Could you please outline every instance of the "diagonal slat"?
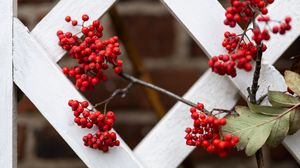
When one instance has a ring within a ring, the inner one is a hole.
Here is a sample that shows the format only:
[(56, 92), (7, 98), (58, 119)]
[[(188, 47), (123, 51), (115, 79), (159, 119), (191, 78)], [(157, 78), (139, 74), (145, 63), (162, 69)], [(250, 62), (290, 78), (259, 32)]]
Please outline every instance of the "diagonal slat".
[(0, 46), (1, 50), (0, 55), (0, 108), (0, 120), (1, 118), (0, 127), (1, 136), (0, 141), (0, 165), (11, 168), (16, 167), (17, 160), (16, 155), (16, 143), (15, 112), (14, 96), (13, 81), (13, 66), (12, 62), (13, 48), (13, 43), (12, 39), (13, 35), (13, 24), (12, 20), (13, 14), (13, 6), (14, 0), (0, 0), (0, 10), (1, 8), (0, 17), (1, 22), (0, 41)]
[[(183, 135), (178, 135), (178, 133), (173, 133), (173, 130), (182, 130), (186, 127), (188, 123), (182, 121), (188, 118), (187, 107), (179, 103), (177, 103), (169, 112), (167, 116), (163, 119), (157, 125), (136, 148), (134, 152), (141, 161), (142, 163), (147, 164), (151, 163), (149, 167), (158, 167), (161, 165), (168, 167), (175, 167), (191, 152), (193, 148), (187, 149), (188, 147), (183, 148), (184, 144)], [(206, 3), (196, 0), (185, 1), (175, 0), (165, 0), (164, 2), (184, 25), (191, 34), (209, 56), (224, 52), (221, 48), (220, 45), (223, 38), (223, 32), (229, 29), (222, 24), (224, 9), (216, 0), (208, 1)], [(219, 102), (216, 107), (222, 107), (222, 108), (228, 104), (233, 104), (237, 101), (237, 97), (222, 92), (230, 82), (229, 80), (216, 80), (212, 83), (206, 81), (210, 81), (216, 77), (212, 75), (205, 78), (203, 76), (190, 90), (186, 96), (189, 99), (196, 101), (201, 101), (201, 97), (207, 105), (211, 106), (215, 105), (204, 99), (213, 99), (214, 102)], [(285, 90), (286, 88), (283, 78), (278, 71), (277, 72), (273, 66), (264, 65), (262, 71), (262, 79), (260, 80), (261, 88), (272, 87), (269, 89), (280, 90)], [(293, 35), (297, 37), (289, 38), (284, 38), (285, 40), (274, 38), (271, 40), (275, 43), (289, 43), (282, 47), (270, 46), (268, 50), (276, 50), (268, 61), (272, 63), (276, 60), (299, 35), (299, 30), (298, 32)], [(251, 79), (248, 77), (251, 75), (244, 72), (239, 72), (238, 77), (234, 79), (234, 83), (239, 89), (245, 90), (246, 86), (250, 86)], [(288, 9), (297, 4), (296, 0), (283, 3), (278, 3), (274, 4), (275, 7), (271, 9), (271, 13), (279, 13), (283, 14), (277, 6), (282, 6), (283, 5)], [(299, 18), (296, 14), (292, 25), (298, 25), (295, 23), (299, 23)], [(292, 150), (295, 157), (299, 158), (300, 154), (297, 150)], [(156, 155), (158, 150), (165, 151), (171, 150), (173, 152), (166, 152)], [(258, 96), (264, 94), (266, 90), (260, 89)], [(235, 32), (241, 32), (241, 28), (235, 28)], [(224, 93), (218, 96), (212, 95), (220, 92)], [(292, 137), (296, 137), (300, 138), (299, 132)], [(243, 97), (247, 96), (247, 92), (242, 92)], [(231, 91), (234, 92), (239, 92), (236, 88)], [(299, 148), (295, 142), (293, 147)], [(203, 92), (207, 92), (208, 90), (210, 94), (203, 94)], [(288, 146), (291, 146), (291, 143), (284, 143)], [(293, 11), (292, 17), (296, 11)], [(215, 83), (215, 87), (211, 87)], [(172, 142), (176, 140), (176, 144)]]
[(291, 21), (292, 28), (293, 29), (283, 36), (278, 35), (274, 35), (272, 36), (270, 41), (265, 43), (267, 44), (265, 45), (272, 47), (266, 51), (265, 55), (263, 59), (263, 63), (265, 63), (274, 64), (277, 59), (283, 54), (290, 45), (292, 45), (295, 40), (299, 37), (300, 33), (300, 4), (299, 0), (276, 0), (273, 5), (270, 6), (269, 13), (271, 17), (271, 19), (281, 20), (285, 19), (283, 18), (288, 15), (292, 17), (292, 23)]
[[(134, 150), (135, 155), (142, 163), (145, 167), (152, 168), (161, 168), (159, 167), (170, 168), (177, 167), (194, 148), (186, 146), (184, 138), (185, 134), (183, 130), (187, 127), (192, 126), (192, 121), (190, 118), (189, 107), (181, 103), (177, 103), (167, 114), (151, 131), (139, 144)], [(212, 110), (213, 108), (232, 109), (236, 104), (239, 99), (238, 90), (228, 78), (218, 76), (208, 70), (191, 88), (184, 96), (187, 99), (196, 102), (203, 102), (206, 106), (207, 109)], [(267, 65), (263, 65), (262, 69), (267, 73), (277, 73), (273, 79), (282, 80), (281, 74), (271, 66)]]
[[(191, 123), (189, 108), (187, 105), (178, 102), (159, 122), (134, 150), (135, 154), (144, 165), (149, 168), (158, 168), (162, 167), (167, 168), (173, 168), (178, 166), (183, 160), (194, 148), (186, 146), (184, 138), (185, 134), (184, 129), (189, 126), (192, 126)], [(203, 102), (206, 106), (207, 109), (218, 108), (231, 109), (236, 103), (239, 98), (238, 91), (227, 78), (214, 75), (211, 71), (207, 71), (190, 89), (184, 96), (186, 99), (195, 101)], [(224, 95), (228, 95), (225, 97), (229, 97), (232, 99), (224, 99)], [(227, 88), (225, 89), (221, 89), (216, 92), (216, 88)]]
[(89, 167), (97, 168), (98, 167), (108, 168), (117, 167), (142, 167), (142, 165), (137, 161), (128, 147), (122, 139), (121, 141), (121, 146), (116, 148), (111, 149), (108, 153), (103, 154), (99, 151), (90, 149), (83, 146), (82, 141), (82, 137), (89, 132), (92, 131), (96, 132), (96, 128), (93, 130), (80, 129), (73, 121), (73, 117), (67, 104), (68, 99), (73, 99), (84, 100), (84, 97), (76, 90), (71, 82), (62, 74), (60, 69), (57, 64), (50, 60), (47, 54), (40, 46), (36, 40), (31, 36), (26, 28), (16, 18), (14, 21), (14, 30), (16, 38), (14, 38), (15, 55), (13, 59), (14, 63), (14, 81), (18, 86), (29, 98), (58, 132), (85, 163)]
[(96, 19), (101, 17), (117, 0), (85, 0), (81, 1), (67, 0), (60, 0), (56, 6), (40, 21), (30, 34), (34, 36), (34, 37), (48, 53), (53, 61), (58, 62), (66, 52), (57, 45), (58, 42), (56, 34), (57, 30), (61, 29), (65, 31), (68, 30), (74, 33), (80, 32), (80, 27), (74, 30), (74, 27), (64, 21), (65, 16), (69, 15), (76, 19), (80, 22), (81, 16), (83, 14), (88, 14), (91, 19)]

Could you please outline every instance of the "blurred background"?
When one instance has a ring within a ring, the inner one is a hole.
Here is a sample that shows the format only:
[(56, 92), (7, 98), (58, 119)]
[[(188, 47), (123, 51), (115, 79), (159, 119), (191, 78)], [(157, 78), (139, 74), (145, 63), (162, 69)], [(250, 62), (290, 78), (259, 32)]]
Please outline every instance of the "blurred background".
[[(134, 47), (141, 62), (134, 58), (136, 64), (131, 64), (126, 52), (122, 47), (123, 52), (122, 57), (125, 63), (124, 71), (131, 73), (136, 72), (132, 65), (138, 66), (144, 71), (150, 75), (155, 84), (172, 91), (177, 94), (183, 95), (204, 72), (208, 69), (206, 56), (200, 48), (189, 35), (182, 25), (177, 21), (159, 0), (120, 0), (115, 7), (119, 14), (120, 19), (124, 24), (122, 31), (127, 34)], [(85, 165), (39, 112), (25, 95), (18, 104), (18, 167), (23, 168), (77, 168), (86, 167)], [(161, 94), (157, 100), (162, 104), (155, 106), (160, 109), (160, 113), (156, 112), (149, 102), (143, 88), (139, 87), (134, 87), (125, 99), (117, 98), (109, 104), (109, 108), (113, 109), (117, 114), (117, 120), (115, 128), (128, 145), (133, 149), (139, 142), (155, 125), (159, 120), (163, 112), (167, 111), (177, 102)], [(221, 159), (202, 150), (194, 150), (180, 167), (191, 168), (197, 167), (214, 168), (249, 168), (256, 167), (256, 163), (255, 159), (246, 157), (243, 152), (235, 153), (225, 159)], [(19, 0), (18, 11), (18, 16), (25, 25), (31, 30), (52, 8), (59, 1), (55, 0)], [(294, 159), (282, 145), (274, 149), (265, 147), (265, 159), (268, 166), (274, 168), (294, 168), (299, 167)], [(95, 91), (85, 93), (86, 98), (94, 103), (102, 101), (106, 98), (116, 89), (125, 86), (126, 83), (114, 75), (110, 75), (108, 82), (104, 83), (97, 87)], [(295, 43), (290, 47), (284, 55), (275, 65), (281, 72), (285, 69), (290, 69), (294, 61), (289, 58), (300, 54), (299, 46), (300, 44), (300, 39), (297, 39)], [(111, 18), (112, 10), (110, 13), (106, 13), (100, 20), (104, 27), (104, 32), (107, 37), (114, 35), (116, 30)], [(70, 64), (69, 58), (64, 58), (59, 64), (66, 65)], [(222, 4), (226, 7), (228, 0), (221, 0)], [(241, 99), (240, 104), (245, 103)]]

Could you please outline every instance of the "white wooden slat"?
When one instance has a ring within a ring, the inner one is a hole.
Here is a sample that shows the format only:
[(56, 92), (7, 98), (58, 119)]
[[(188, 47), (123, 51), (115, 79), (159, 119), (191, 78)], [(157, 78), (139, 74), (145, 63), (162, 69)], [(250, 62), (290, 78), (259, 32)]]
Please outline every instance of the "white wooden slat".
[[(187, 2), (178, 0), (166, 0), (164, 1), (180, 21), (186, 26), (189, 31), (200, 44), (200, 41), (202, 46), (208, 55), (222, 53), (220, 47), (215, 47), (220, 45), (223, 38), (223, 33), (226, 27), (222, 24), (224, 10), (217, 1), (211, 1), (204, 3), (199, 1), (193, 0)], [(173, 129), (186, 127), (187, 123), (183, 123), (183, 120), (187, 117), (181, 116), (180, 109), (183, 105), (176, 104), (170, 111), (166, 117), (162, 120), (159, 123), (136, 148), (134, 152), (144, 164), (152, 162), (151, 167), (159, 167), (159, 165), (165, 165), (171, 167), (177, 166), (184, 158), (189, 153), (187, 149), (181, 149), (180, 145), (184, 145), (184, 139), (179, 142), (173, 143), (174, 140), (184, 137), (175, 133), (169, 133)], [(284, 90), (285, 88), (284, 80), (274, 68), (275, 67), (264, 65), (262, 71), (262, 80), (264, 81), (268, 80), (262, 88), (266, 88), (266, 86), (270, 86), (275, 90)], [(197, 95), (196, 90), (200, 91), (207, 90), (212, 83), (205, 84), (205, 80), (215, 77), (209, 75), (208, 79), (202, 80), (200, 79), (191, 89), (195, 94), (190, 94), (187, 98), (194, 100)], [(244, 72), (239, 72), (239, 76), (244, 77), (234, 82), (239, 86), (239, 88), (244, 89), (251, 84), (250, 83), (251, 79), (246, 79), (250, 76), (249, 74), (245, 75)], [(227, 94), (224, 94), (216, 98), (211, 97), (216, 101), (227, 100), (229, 104), (237, 101), (237, 98)], [(214, 87), (208, 91), (214, 94), (223, 90), (227, 87)], [(156, 155), (157, 151), (166, 151), (172, 148), (176, 148), (172, 152), (160, 153), (160, 155)], [(275, 61), (281, 54), (273, 55)], [(261, 90), (260, 94), (265, 93), (265, 90)], [(235, 28), (235, 31), (242, 31), (238, 28)], [(270, 50), (275, 49), (270, 46)], [(281, 48), (281, 50), (285, 50), (287, 48)], [(243, 93), (245, 98), (247, 93)], [(223, 104), (218, 103), (221, 107)], [(215, 83), (220, 82), (216, 80)], [(203, 95), (202, 96), (207, 97), (207, 95)]]
[(13, 16), (13, 0), (0, 0), (0, 18), (1, 22), (0, 41), (0, 94), (0, 120), (1, 118), (0, 127), (0, 131), (1, 135), (0, 142), (0, 163), (1, 167), (5, 167), (9, 168), (16, 167), (17, 162), (16, 153), (16, 143), (15, 110), (13, 82), (13, 66), (12, 62), (13, 48), (13, 40), (12, 42), (13, 35), (13, 24), (12, 20)]
[(85, 0), (81, 1), (67, 0), (60, 0), (56, 6), (42, 19), (32, 31), (31, 33), (35, 38), (47, 52), (52, 60), (56, 62), (60, 60), (65, 53), (65, 51), (58, 46), (58, 41), (56, 33), (60, 29), (65, 31), (67, 30), (76, 33), (80, 31), (80, 27), (78, 25), (77, 29), (71, 26), (71, 24), (65, 22), (64, 18), (68, 15), (75, 19), (80, 23), (81, 18), (82, 14), (88, 14), (92, 20), (100, 18), (117, 0)]
[(264, 54), (263, 63), (266, 63), (273, 64), (285, 51), (299, 36), (300, 34), (300, 2), (299, 0), (276, 0), (270, 7), (269, 12), (271, 19), (280, 20), (284, 20), (284, 17), (289, 16), (293, 17), (292, 18), (292, 23), (291, 21), (292, 29), (284, 35), (272, 35), (270, 42), (266, 42), (266, 45), (272, 47), (272, 49), (267, 50)]
[[(242, 33), (242, 29), (237, 26), (236, 28), (232, 29), (227, 26), (223, 24), (225, 10), (217, 0), (213, 0), (205, 3), (195, 0), (192, 0), (187, 3), (187, 2), (176, 0), (165, 0), (166, 5), (172, 10), (175, 15), (183, 24), (194, 38), (198, 44), (202, 47), (209, 57), (227, 52), (220, 46), (224, 38), (223, 33), (228, 30), (236, 32), (237, 34)], [(238, 87), (245, 99), (248, 94), (246, 88), (251, 85), (252, 78), (249, 78), (250, 74), (243, 71), (238, 71), (237, 77), (232, 80), (234, 84)], [(261, 88), (266, 88), (271, 85), (271, 86), (275, 84), (271, 77), (275, 75), (269, 74), (265, 74), (262, 72), (263, 75), (272, 79), (267, 82), (261, 83)], [(282, 55), (275, 53), (269, 61), (274, 61)], [(258, 96), (265, 94), (264, 90), (258, 90)], [(273, 6), (277, 6), (282, 4), (276, 3), (278, 4), (273, 4)], [(279, 90), (284, 89), (282, 84)], [(277, 39), (272, 39), (272, 41), (280, 41)], [(290, 3), (286, 7), (294, 5)], [(277, 9), (278, 8), (274, 8), (270, 11)], [(281, 12), (282, 16), (285, 14)], [(186, 8), (182, 8), (183, 5)], [(274, 48), (274, 49), (278, 50), (278, 48)]]
[(223, 24), (225, 10), (220, 3), (216, 0), (211, 0), (204, 3), (203, 1), (195, 0), (184, 1), (176, 0), (161, 0), (170, 10), (173, 15), (185, 26), (187, 32), (189, 32), (196, 42), (208, 56), (216, 55), (221, 53), (225, 53), (225, 49), (222, 48), (221, 45), (224, 38), (224, 31), (236, 32), (238, 34), (242, 32), (242, 29), (238, 26), (232, 29), (228, 27)]
[[(186, 146), (184, 138), (185, 134), (184, 129), (192, 124), (192, 120), (190, 118), (189, 107), (186, 105), (178, 102), (167, 114), (151, 131), (140, 143), (134, 150), (135, 155), (142, 163), (146, 167), (153, 168), (157, 168), (161, 167), (170, 168), (178, 166), (184, 159), (194, 148)], [(203, 102), (206, 106), (207, 109), (211, 110), (214, 108), (229, 109), (233, 109), (239, 99), (238, 90), (227, 77), (221, 77), (208, 70), (191, 88), (184, 96), (185, 98), (194, 102)], [(282, 81), (283, 80), (279, 72), (269, 65), (263, 65), (261, 69), (267, 73), (265, 74), (276, 73), (274, 80)], [(276, 88), (279, 86), (273, 85), (270, 87)], [(265, 78), (269, 80), (271, 78)]]
[(142, 167), (142, 165), (137, 161), (128, 147), (122, 139), (118, 136), (121, 142), (121, 146), (111, 149), (108, 153), (104, 154), (100, 151), (91, 149), (84, 146), (82, 142), (82, 137), (90, 131), (96, 131), (96, 129), (93, 130), (81, 129), (73, 122), (73, 116), (66, 102), (70, 99), (84, 100), (84, 97), (75, 89), (73, 85), (63, 74), (57, 64), (50, 60), (46, 52), (43, 50), (35, 39), (31, 37), (26, 27), (24, 27), (16, 18), (14, 21), (14, 30), (16, 38), (14, 40), (15, 51), (14, 60), (14, 81), (18, 86), (29, 98), (65, 140), (77, 154), (85, 163), (89, 167), (97, 168), (96, 167), (110, 168), (121, 167)]
[[(219, 3), (215, 0), (208, 3), (202, 3), (196, 0), (189, 1), (188, 3), (177, 0), (165, 0), (165, 2), (191, 33), (196, 40), (204, 49), (209, 56), (220, 53), (222, 49), (215, 46), (220, 46), (223, 34), (224, 30), (229, 30), (221, 21), (224, 19), (224, 11)], [(272, 35), (272, 39), (266, 43), (269, 48), (265, 54), (264, 52), (263, 63), (273, 64), (295, 40), (295, 39), (299, 37), (300, 31), (300, 12), (299, 10), (300, 4), (298, 0), (277, 0), (274, 4), (270, 5), (269, 13), (272, 18), (276, 20), (283, 20), (285, 16), (289, 15), (294, 19), (291, 23), (292, 27), (292, 31), (289, 31), (285, 36), (276, 35)], [(274, 88), (274, 90), (280, 90), (284, 89), (283, 77), (277, 81), (277, 79), (271, 79), (276, 75), (268, 74), (262, 71), (261, 86), (257, 96), (263, 95), (266, 91), (267, 87), (271, 85), (270, 89)], [(246, 88), (248, 87), (252, 79), (247, 76), (250, 75), (243, 71), (239, 71), (238, 77), (233, 79), (234, 83), (242, 93), (244, 99), (247, 95)], [(297, 142), (292, 142), (288, 139), (296, 139), (294, 138), (288, 138), (283, 143), (291, 152), (300, 164), (300, 153), (299, 151), (300, 147)], [(241, 32), (241, 29), (237, 28), (229, 31)], [(292, 136), (300, 139), (300, 132)], [(208, 43), (209, 40), (218, 42), (217, 44), (213, 43)], [(201, 20), (201, 26), (199, 26), (198, 20)], [(185, 5), (185, 9), (181, 7)]]

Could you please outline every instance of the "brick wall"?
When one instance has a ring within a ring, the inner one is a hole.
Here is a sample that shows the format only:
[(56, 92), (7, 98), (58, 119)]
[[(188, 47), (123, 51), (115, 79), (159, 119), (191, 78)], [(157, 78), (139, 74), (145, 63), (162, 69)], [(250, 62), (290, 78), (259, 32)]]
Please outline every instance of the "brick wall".
[[(154, 83), (158, 85), (173, 91), (180, 95), (184, 94), (190, 87), (201, 75), (207, 68), (207, 59), (202, 51), (185, 30), (175, 19), (165, 7), (157, 0), (122, 0), (117, 4), (117, 8), (132, 40), (144, 61), (146, 68), (152, 76)], [(52, 127), (25, 96), (20, 102), (18, 106), (18, 166), (22, 168), (69, 168), (86, 167), (83, 163)], [(118, 117), (116, 129), (131, 148), (134, 148), (138, 143), (158, 121), (147, 100), (140, 87), (135, 87), (126, 99), (117, 99), (111, 103), (110, 107), (116, 111)], [(193, 152), (185, 163), (186, 167), (226, 167), (230, 168), (239, 167), (255, 167), (255, 160), (252, 158), (247, 158), (241, 153), (237, 153), (227, 159), (222, 160), (214, 156), (209, 155), (202, 151), (197, 150)], [(57, 0), (19, 0), (19, 17), (25, 25), (32, 29), (37, 22), (56, 4)], [(265, 148), (267, 164), (273, 167), (297, 167), (296, 163), (283, 146), (273, 149)], [(112, 77), (110, 81), (96, 88), (94, 92), (85, 94), (91, 102), (99, 102), (109, 95), (115, 89), (123, 86), (126, 84), (119, 79)], [(297, 39), (297, 44), (293, 45), (281, 60), (277, 62), (276, 67), (282, 70), (290, 66), (289, 57), (300, 53), (297, 45), (300, 41)], [(104, 25), (106, 34), (113, 34), (113, 26), (107, 13), (101, 20)], [(167, 110), (176, 102), (162, 95), (161, 100)], [(131, 72), (132, 69), (124, 51), (123, 57), (126, 62), (125, 71)], [(69, 60), (63, 59), (60, 64), (67, 64)]]

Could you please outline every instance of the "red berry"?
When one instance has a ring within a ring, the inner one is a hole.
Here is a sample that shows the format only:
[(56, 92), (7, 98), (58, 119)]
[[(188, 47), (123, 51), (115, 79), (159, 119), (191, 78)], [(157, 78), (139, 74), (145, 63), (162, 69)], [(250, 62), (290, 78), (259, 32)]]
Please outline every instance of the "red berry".
[(85, 15), (82, 15), (82, 20), (84, 21), (88, 21), (89, 20), (89, 16), (87, 14), (83, 14)]
[(247, 63), (244, 65), (244, 69), (249, 72), (250, 71), (252, 70), (252, 65), (249, 63)]
[(290, 23), (292, 19), (290, 16), (287, 16), (285, 19), (286, 24), (287, 23)]
[(73, 20), (72, 23), (73, 26), (77, 26), (78, 23), (77, 20)]
[(66, 16), (65, 19), (66, 22), (70, 22), (71, 21), (71, 17), (70, 16)]
[(115, 73), (118, 74), (122, 72), (120, 71), (122, 71), (120, 67), (115, 67), (114, 70)]
[(197, 109), (202, 110), (204, 109), (204, 104), (200, 103), (197, 103)]

